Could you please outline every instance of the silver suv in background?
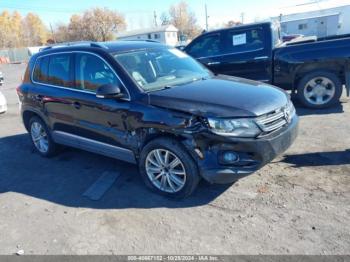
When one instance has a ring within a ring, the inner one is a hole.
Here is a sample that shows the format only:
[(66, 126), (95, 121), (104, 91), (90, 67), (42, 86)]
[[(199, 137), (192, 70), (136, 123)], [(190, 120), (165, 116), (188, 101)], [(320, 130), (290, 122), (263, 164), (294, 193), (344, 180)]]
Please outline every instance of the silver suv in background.
[[(1, 92), (1, 89), (0, 92), (0, 113), (5, 113), (7, 110), (7, 104), (6, 100), (4, 96)], [(0, 72), (0, 88), (3, 85), (4, 81), (3, 75), (1, 71)]]
[(0, 70), (0, 85), (1, 87), (4, 83), (4, 79), (3, 74)]

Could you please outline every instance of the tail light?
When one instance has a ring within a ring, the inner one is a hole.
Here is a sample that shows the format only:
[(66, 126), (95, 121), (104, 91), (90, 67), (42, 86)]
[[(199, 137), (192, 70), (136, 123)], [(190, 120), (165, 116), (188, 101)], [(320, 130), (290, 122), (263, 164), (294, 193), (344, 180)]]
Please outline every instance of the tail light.
[(21, 88), (21, 86), (17, 86), (16, 89), (17, 94), (20, 101), (22, 101), (23, 95)]

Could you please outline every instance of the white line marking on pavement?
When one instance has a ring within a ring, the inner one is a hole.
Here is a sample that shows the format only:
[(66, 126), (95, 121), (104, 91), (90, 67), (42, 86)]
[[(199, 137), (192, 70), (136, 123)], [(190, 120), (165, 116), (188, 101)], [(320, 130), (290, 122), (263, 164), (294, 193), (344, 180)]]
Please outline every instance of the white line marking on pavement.
[(120, 175), (120, 173), (118, 172), (105, 171), (87, 190), (83, 193), (83, 196), (90, 198), (92, 200), (99, 200), (107, 191), (113, 184)]

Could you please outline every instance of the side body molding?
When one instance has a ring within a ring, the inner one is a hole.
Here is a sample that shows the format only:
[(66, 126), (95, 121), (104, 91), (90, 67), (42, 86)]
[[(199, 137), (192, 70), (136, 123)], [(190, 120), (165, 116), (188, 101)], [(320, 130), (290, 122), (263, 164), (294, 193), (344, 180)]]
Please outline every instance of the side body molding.
[(94, 140), (79, 136), (64, 132), (60, 131), (52, 131), (52, 138), (56, 143), (85, 150), (91, 152), (99, 154), (124, 161), (135, 164), (137, 163), (134, 152), (128, 149), (115, 146)]

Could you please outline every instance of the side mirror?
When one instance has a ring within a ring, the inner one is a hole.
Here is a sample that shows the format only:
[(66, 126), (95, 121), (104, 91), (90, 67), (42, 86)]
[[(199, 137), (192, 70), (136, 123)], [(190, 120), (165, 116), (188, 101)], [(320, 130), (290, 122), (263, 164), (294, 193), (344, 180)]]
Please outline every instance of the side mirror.
[(111, 84), (101, 85), (97, 90), (96, 95), (97, 98), (122, 98), (124, 95), (121, 91), (119, 87), (119, 86)]

